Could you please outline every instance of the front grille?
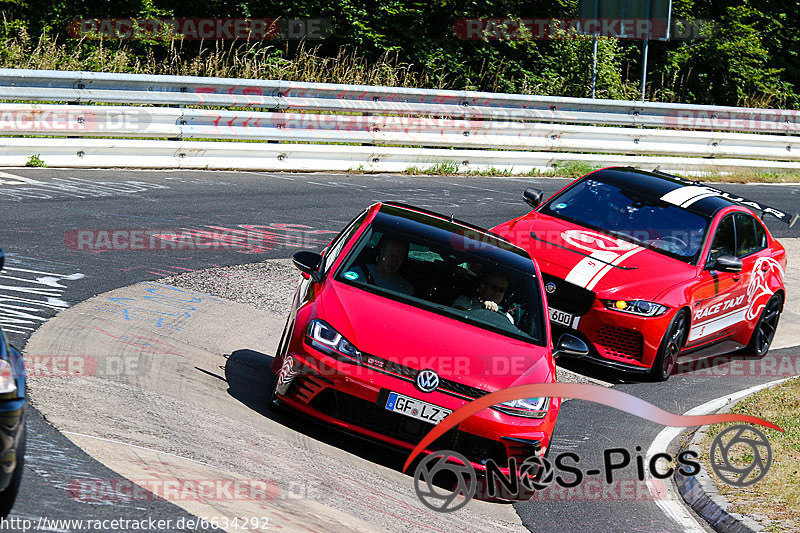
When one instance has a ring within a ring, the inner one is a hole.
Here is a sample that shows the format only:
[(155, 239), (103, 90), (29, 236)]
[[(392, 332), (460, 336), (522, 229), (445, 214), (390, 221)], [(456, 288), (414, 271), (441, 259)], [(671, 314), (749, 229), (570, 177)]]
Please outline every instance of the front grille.
[[(433, 424), (414, 419), (404, 415), (386, 410), (385, 405), (390, 391), (383, 389), (379, 395), (377, 403), (370, 402), (334, 389), (328, 388), (316, 396), (311, 402), (311, 406), (329, 416), (402, 441), (415, 445), (433, 428)], [(482, 465), (490, 458), (500, 465), (507, 464), (506, 449), (502, 443), (455, 429), (452, 429), (431, 444), (430, 450), (450, 450), (460, 452), (471, 461)]]
[(332, 381), (326, 378), (309, 374), (302, 374), (294, 379), (291, 390), (297, 394), (302, 399), (307, 402), (324, 387), (333, 383)]
[[(364, 366), (414, 382), (420, 370), (416, 369), (388, 360), (369, 354), (362, 354), (362, 361)], [(446, 379), (440, 379), (438, 390), (442, 392), (446, 391), (465, 398), (474, 399), (482, 397), (491, 391), (488, 391)]]
[(554, 283), (557, 289), (553, 292), (547, 294), (547, 301), (549, 306), (568, 313), (579, 316), (587, 313), (593, 304), (595, 297), (594, 292), (588, 290), (551, 275), (543, 273), (542, 276), (545, 287), (549, 283)]
[(633, 330), (604, 325), (597, 331), (597, 343), (600, 354), (607, 357), (623, 358), (632, 360), (641, 361), (642, 356), (643, 338), (640, 332)]

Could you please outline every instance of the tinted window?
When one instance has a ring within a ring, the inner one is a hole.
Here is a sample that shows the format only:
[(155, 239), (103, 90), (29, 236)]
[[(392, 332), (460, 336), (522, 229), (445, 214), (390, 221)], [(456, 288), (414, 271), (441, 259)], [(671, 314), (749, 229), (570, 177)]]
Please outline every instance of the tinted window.
[(742, 257), (763, 249), (766, 245), (766, 235), (762, 226), (753, 216), (743, 213), (739, 213), (734, 215), (736, 221), (737, 247), (737, 256)]
[(578, 182), (541, 208), (540, 212), (586, 226), (599, 229), (662, 253), (690, 263), (697, 262), (708, 224), (705, 217), (641, 192), (631, 191), (594, 178), (588, 178)]
[(718, 227), (714, 237), (709, 258), (709, 264), (713, 264), (720, 255), (736, 255), (736, 237), (734, 227), (734, 221), (733, 216), (729, 215), (722, 220)]
[[(537, 280), (531, 272), (521, 271), (511, 265), (518, 260), (516, 255), (494, 247), (486, 242), (467, 242), (452, 235), (453, 241), (460, 243), (457, 247), (428, 239), (426, 235), (410, 235), (372, 224), (337, 271), (336, 280), (458, 320), (499, 333), (538, 344), (544, 344), (544, 308)], [(508, 262), (488, 259), (490, 249), (497, 256), (512, 259)], [(400, 257), (393, 257), (398, 250), (403, 252)], [(485, 305), (489, 300), (496, 305)]]

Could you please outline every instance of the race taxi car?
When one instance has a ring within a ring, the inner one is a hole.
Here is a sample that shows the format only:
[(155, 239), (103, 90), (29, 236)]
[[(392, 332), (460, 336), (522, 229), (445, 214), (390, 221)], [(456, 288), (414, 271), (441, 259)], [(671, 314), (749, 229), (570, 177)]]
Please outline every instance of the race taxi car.
[(792, 225), (798, 218), (696, 182), (656, 171), (648, 172), (631, 168), (605, 168), (591, 173), (575, 181), (541, 204), (542, 191), (527, 189), (523, 196), (534, 211), (494, 227), (492, 231), (528, 250), (541, 267), (554, 335), (569, 331), (586, 341), (591, 351), (588, 360), (626, 371), (647, 372), (656, 380), (666, 380), (680, 362), (741, 350), (760, 357), (768, 353), (785, 300), (784, 277), (787, 254), (757, 215), (771, 215)]
[[(25, 411), (26, 405), (25, 390), (26, 376), (22, 354), (9, 343), (0, 327), (0, 517), (7, 517), (17, 497), (23, 472), (26, 437), (25, 422)], [(0, 270), (2, 270), (4, 259), (3, 251), (0, 249)]]
[[(482, 229), (435, 213), (397, 203), (377, 203), (362, 212), (319, 254), (308, 251), (296, 252), (292, 261), (303, 272), (272, 368), (270, 405), (290, 408), (335, 427), (402, 450), (411, 450), (432, 428), (454, 410), (481, 396), (514, 385), (554, 382), (555, 375), (554, 353), (540, 272), (526, 251)], [(490, 458), (502, 466), (511, 457), (526, 458), (547, 451), (560, 406), (559, 398), (526, 398), (498, 405), (466, 420), (437, 441), (430, 450), (449, 449), (463, 454), (479, 471)], [(582, 357), (589, 348), (573, 335), (561, 337), (555, 356)]]

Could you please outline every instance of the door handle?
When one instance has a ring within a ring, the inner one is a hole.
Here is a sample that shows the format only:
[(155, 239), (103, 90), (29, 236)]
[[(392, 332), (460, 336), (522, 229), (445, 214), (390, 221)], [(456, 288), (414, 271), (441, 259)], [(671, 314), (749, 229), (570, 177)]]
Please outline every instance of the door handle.
[(742, 277), (741, 273), (740, 275), (734, 275), (733, 278), (734, 281), (739, 281)]

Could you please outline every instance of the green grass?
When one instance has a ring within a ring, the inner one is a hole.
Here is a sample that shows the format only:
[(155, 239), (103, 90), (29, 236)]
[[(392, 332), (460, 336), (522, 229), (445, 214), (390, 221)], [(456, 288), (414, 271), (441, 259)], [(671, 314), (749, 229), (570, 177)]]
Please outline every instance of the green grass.
[(29, 158), (25, 166), (28, 167), (47, 167), (46, 163), (40, 158), (40, 154), (32, 154)]
[(455, 175), (459, 173), (459, 164), (452, 161), (445, 161), (447, 162), (437, 163), (427, 168), (417, 167), (408, 167), (404, 173), (412, 175)]
[[(712, 440), (723, 429), (731, 424), (711, 425), (701, 445), (703, 467), (710, 475), (719, 490), (731, 503), (731, 511), (751, 516), (755, 514), (766, 517), (765, 524), (767, 531), (787, 532), (800, 530), (800, 378), (794, 378), (772, 388), (763, 390), (739, 402), (731, 412), (756, 416), (774, 423), (782, 428), (784, 432), (758, 427), (769, 439), (773, 453), (773, 462), (765, 478), (751, 486), (742, 488), (732, 487), (717, 479), (710, 468), (708, 453)], [(745, 452), (736, 458), (744, 465), (752, 456)]]
[(514, 172), (513, 167), (503, 168), (490, 167), (484, 170), (460, 170), (460, 165), (456, 162), (450, 161), (435, 164), (427, 168), (417, 167), (410, 167), (405, 170), (405, 174), (414, 175), (428, 175), (433, 176), (462, 174), (468, 176), (501, 177), (521, 176), (526, 177), (552, 177), (577, 178), (595, 170), (599, 167), (593, 167), (583, 163), (574, 161), (558, 162), (552, 169), (546, 170), (533, 169), (526, 172)]

